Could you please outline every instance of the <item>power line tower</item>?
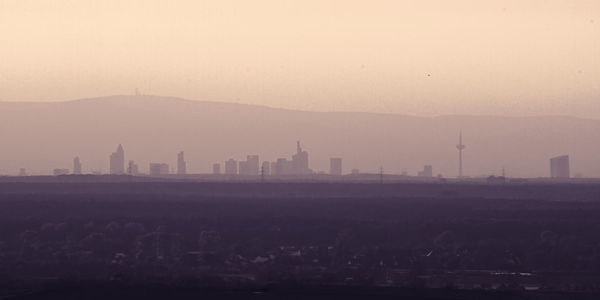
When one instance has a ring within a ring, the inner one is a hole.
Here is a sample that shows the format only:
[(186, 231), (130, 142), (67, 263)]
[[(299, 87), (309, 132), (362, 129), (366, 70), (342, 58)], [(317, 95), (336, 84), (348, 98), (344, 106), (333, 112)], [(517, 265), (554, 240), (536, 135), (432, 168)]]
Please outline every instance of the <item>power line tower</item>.
[(462, 152), (465, 148), (466, 147), (462, 142), (462, 129), (459, 134), (459, 142), (456, 146), (459, 152), (459, 165), (458, 174), (458, 178), (462, 178)]

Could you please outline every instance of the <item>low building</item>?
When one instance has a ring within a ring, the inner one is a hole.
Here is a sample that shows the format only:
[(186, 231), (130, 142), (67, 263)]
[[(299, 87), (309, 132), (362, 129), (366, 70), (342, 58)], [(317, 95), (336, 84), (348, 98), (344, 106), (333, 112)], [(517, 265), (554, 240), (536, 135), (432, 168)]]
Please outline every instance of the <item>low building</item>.
[(165, 163), (150, 163), (149, 166), (149, 172), (151, 176), (165, 175), (169, 174), (169, 165)]

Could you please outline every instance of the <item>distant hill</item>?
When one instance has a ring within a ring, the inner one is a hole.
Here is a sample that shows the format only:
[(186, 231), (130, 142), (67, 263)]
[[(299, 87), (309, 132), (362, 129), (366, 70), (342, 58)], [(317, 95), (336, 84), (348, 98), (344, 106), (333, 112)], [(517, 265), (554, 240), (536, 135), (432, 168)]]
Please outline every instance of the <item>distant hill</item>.
[(72, 168), (72, 157), (79, 155), (85, 171), (108, 170), (108, 156), (121, 142), (125, 148), (126, 160), (135, 159), (142, 171), (147, 172), (149, 162), (167, 162), (174, 168), (177, 151), (185, 151), (189, 172), (208, 172), (212, 162), (222, 162), (228, 158), (245, 159), (246, 154), (259, 154), (261, 160), (274, 160), (279, 157), (291, 157), (295, 150), (297, 140), (301, 140), (303, 148), (310, 153), (310, 167), (318, 171), (328, 171), (330, 157), (342, 157), (344, 173), (356, 168), (366, 172), (377, 172), (382, 165), (387, 173), (399, 173), (404, 170), (413, 175), (426, 164), (433, 165), (434, 173), (450, 177), (456, 176), (458, 131), (462, 129), (466, 148), (464, 155), (464, 173), (471, 176), (499, 174), (504, 166), (508, 176), (545, 177), (549, 172), (549, 158), (557, 155), (570, 154), (572, 174), (579, 173), (588, 177), (600, 177), (600, 120), (596, 120), (557, 116), (535, 117), (461, 116), (417, 117), (404, 115), (346, 112), (313, 112), (278, 109), (260, 106), (189, 100), (170, 97), (146, 96), (112, 96), (56, 103), (0, 102), (0, 174), (17, 174), (21, 166), (34, 174), (49, 174), (53, 168)]

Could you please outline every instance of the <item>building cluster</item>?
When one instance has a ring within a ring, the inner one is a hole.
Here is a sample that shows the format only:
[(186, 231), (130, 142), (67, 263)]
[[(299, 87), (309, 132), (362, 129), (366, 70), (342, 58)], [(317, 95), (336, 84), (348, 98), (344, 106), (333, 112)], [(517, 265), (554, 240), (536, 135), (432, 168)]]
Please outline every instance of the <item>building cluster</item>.
[[(274, 161), (265, 161), (261, 163), (258, 155), (247, 155), (246, 160), (240, 161), (231, 158), (224, 162), (222, 168), (221, 163), (213, 163), (212, 168), (212, 175), (233, 175), (254, 176), (258, 175), (265, 176), (271, 175), (278, 176), (300, 176), (314, 174), (309, 165), (309, 153), (303, 150), (298, 140), (295, 154), (290, 158), (279, 158)], [(109, 173), (116, 175), (142, 175), (138, 165), (132, 159), (125, 166), (125, 151), (120, 143), (115, 152), (110, 154)], [(176, 170), (171, 170), (169, 164), (153, 162), (149, 163), (149, 175), (156, 176), (172, 174), (183, 175), (187, 174), (187, 167), (183, 150), (177, 154)], [(570, 164), (568, 155), (562, 155), (550, 159), (550, 178), (566, 179), (570, 177)], [(330, 160), (329, 174), (335, 176), (343, 176), (342, 158), (333, 156)], [(465, 147), (462, 141), (462, 132), (459, 136), (459, 142), (456, 147), (459, 153), (458, 162), (458, 178), (463, 178), (463, 151)], [(425, 165), (422, 171), (418, 172), (417, 177), (430, 178), (434, 176), (432, 165)], [(72, 174), (77, 175), (82, 174), (82, 164), (78, 156), (73, 159), (73, 170)], [(69, 174), (69, 169), (57, 168), (52, 171), (55, 176)], [(19, 171), (19, 176), (28, 176), (27, 171), (23, 168)], [(359, 169), (352, 169), (351, 174), (355, 175), (359, 174)], [(505, 178), (504, 168), (502, 178)], [(405, 171), (401, 174), (407, 176)]]
[[(314, 173), (309, 167), (309, 156), (308, 152), (302, 149), (299, 142), (297, 142), (297, 150), (290, 160), (286, 158), (279, 158), (275, 161), (271, 162), (267, 161), (259, 162), (259, 155), (248, 155), (245, 161), (237, 161), (233, 159), (230, 159), (224, 162), (224, 174), (227, 175), (297, 175), (308, 175)], [(337, 164), (335, 168), (336, 172), (331, 172), (332, 175), (341, 175), (341, 158), (336, 159), (331, 162)], [(218, 163), (214, 163), (212, 169), (213, 174), (221, 174), (221, 165)]]
[[(125, 156), (124, 149), (120, 143), (117, 150), (110, 155), (110, 174), (117, 175), (121, 175), (125, 174), (132, 175), (140, 175), (139, 167), (134, 160), (129, 160), (127, 168), (125, 170)], [(170, 174), (170, 168), (168, 164), (151, 162), (149, 165), (149, 175), (154, 176)], [(183, 150), (177, 154), (177, 174), (184, 175), (187, 171), (187, 167)]]
[[(314, 173), (309, 167), (309, 155), (307, 151), (303, 150), (298, 141), (296, 154), (292, 155), (291, 160), (286, 158), (280, 158), (273, 162), (265, 161), (261, 163), (258, 155), (247, 155), (246, 161), (238, 161), (232, 158), (224, 162), (224, 167), (222, 170), (220, 162), (212, 165), (212, 174), (239, 175), (251, 176), (262, 175), (308, 175)], [(109, 174), (116, 175), (141, 175), (138, 164), (133, 160), (129, 160), (126, 166), (125, 161), (125, 152), (123, 147), (120, 143), (115, 152), (111, 153), (109, 157)], [(172, 174), (183, 175), (187, 175), (187, 165), (183, 150), (177, 154), (177, 161), (176, 170), (171, 170), (169, 164), (153, 162), (149, 163), (148, 172), (149, 176), (158, 176)], [(342, 175), (342, 158), (331, 158), (330, 174), (340, 176)], [(82, 164), (78, 156), (73, 159), (73, 174), (76, 175), (82, 174)], [(69, 174), (69, 169), (58, 168), (53, 170), (53, 174), (57, 176)], [(20, 176), (26, 176), (27, 174), (25, 169), (21, 169)]]

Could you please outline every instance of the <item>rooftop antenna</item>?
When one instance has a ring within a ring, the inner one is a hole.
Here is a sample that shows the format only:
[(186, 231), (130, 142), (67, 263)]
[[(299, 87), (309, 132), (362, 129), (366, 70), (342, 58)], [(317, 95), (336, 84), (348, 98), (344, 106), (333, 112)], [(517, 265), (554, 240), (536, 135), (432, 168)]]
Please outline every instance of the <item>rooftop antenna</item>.
[(456, 146), (459, 152), (459, 163), (458, 178), (462, 178), (463, 177), (462, 172), (462, 152), (465, 148), (466, 147), (462, 142), (462, 129), (459, 134), (459, 142)]

